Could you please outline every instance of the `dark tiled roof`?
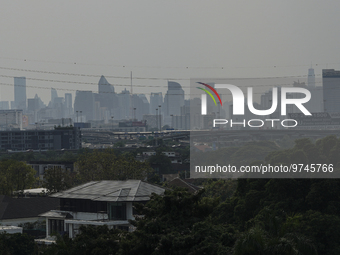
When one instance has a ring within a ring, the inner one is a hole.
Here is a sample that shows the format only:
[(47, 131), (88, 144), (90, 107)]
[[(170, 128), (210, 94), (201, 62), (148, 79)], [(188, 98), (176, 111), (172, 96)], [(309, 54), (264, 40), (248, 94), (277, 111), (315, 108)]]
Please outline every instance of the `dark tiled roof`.
[(40, 214), (51, 210), (55, 210), (59, 208), (59, 198), (41, 197), (19, 198), (14, 198), (2, 195), (0, 195), (0, 220), (9, 219), (25, 218), (36, 217)]
[(154, 185), (138, 180), (128, 180), (124, 181), (108, 180), (102, 181), (94, 181), (72, 188), (68, 190), (51, 195), (53, 197), (63, 198), (84, 199), (89, 199), (93, 201), (145, 201), (149, 200), (152, 193), (160, 194), (164, 193), (165, 189), (158, 186)]

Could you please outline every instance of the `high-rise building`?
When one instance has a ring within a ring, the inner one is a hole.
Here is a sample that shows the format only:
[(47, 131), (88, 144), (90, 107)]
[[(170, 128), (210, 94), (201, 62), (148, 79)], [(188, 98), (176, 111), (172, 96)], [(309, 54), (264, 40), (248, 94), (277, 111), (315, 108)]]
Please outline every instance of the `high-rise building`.
[(340, 71), (332, 69), (322, 69), (323, 89), (324, 111), (330, 113), (335, 113), (340, 112), (340, 99), (339, 101), (340, 95)]
[(163, 105), (163, 99), (162, 92), (157, 92), (159, 93), (151, 93), (150, 98), (150, 114), (155, 115), (156, 113), (156, 109), (159, 108), (159, 105)]
[(308, 81), (307, 79), (308, 84), (307, 88), (310, 92), (311, 93), (311, 97), (310, 101), (305, 104), (305, 106), (310, 112), (314, 113), (319, 112), (323, 112), (323, 100), (322, 87), (320, 86), (316, 86), (316, 83), (314, 70), (313, 68), (309, 68), (308, 71)]
[(75, 110), (77, 117), (78, 115), (78, 121), (76, 118), (75, 122), (77, 122), (81, 119), (84, 121), (94, 120), (94, 113), (95, 105), (94, 94), (90, 91), (77, 91), (76, 94), (74, 105), (74, 112)]
[(173, 115), (180, 115), (180, 110), (181, 108), (184, 104), (184, 91), (179, 83), (169, 81), (168, 84), (168, 90), (164, 98), (164, 108), (163, 112), (166, 118), (167, 117)]
[(101, 93), (114, 93), (114, 89), (113, 85), (110, 84), (103, 75), (102, 75), (98, 83), (98, 92)]
[(315, 75), (314, 70), (313, 68), (309, 68), (308, 71), (308, 88), (311, 89), (315, 88)]
[(9, 110), (9, 102), (7, 101), (0, 101), (0, 110)]
[(110, 109), (114, 108), (114, 89), (113, 85), (110, 84), (103, 75), (102, 75), (98, 83), (98, 92), (99, 96), (98, 98), (100, 103), (100, 107), (107, 107), (105, 108)]
[(53, 106), (55, 98), (57, 98), (58, 97), (57, 90), (53, 88), (51, 88), (51, 103)]
[(14, 77), (14, 105), (15, 109), (21, 109), (25, 111), (26, 109), (26, 77)]
[(65, 117), (70, 117), (73, 113), (72, 98), (72, 94), (70, 93), (65, 93)]
[(136, 95), (136, 94), (132, 96), (133, 100), (133, 107), (134, 105), (133, 113), (133, 118), (138, 120), (142, 120), (144, 115), (148, 115), (149, 113), (150, 105), (145, 95), (144, 94), (140, 94)]
[[(125, 88), (121, 93), (117, 94), (118, 104), (119, 106), (116, 110), (114, 114), (116, 120), (117, 119), (130, 119), (131, 115), (131, 96), (129, 91)], [(116, 117), (117, 115), (117, 118)]]

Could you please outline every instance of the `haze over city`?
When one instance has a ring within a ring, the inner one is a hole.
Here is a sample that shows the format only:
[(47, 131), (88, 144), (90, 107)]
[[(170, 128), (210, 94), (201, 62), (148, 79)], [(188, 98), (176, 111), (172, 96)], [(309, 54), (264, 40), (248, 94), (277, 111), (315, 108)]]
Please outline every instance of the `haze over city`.
[[(173, 1), (169, 2), (149, 1), (71, 1), (62, 1), (57, 2), (35, 1), (20, 2), (6, 1), (2, 3), (0, 19), (4, 25), (1, 30), (2, 40), (0, 57), (1, 83), (0, 97), (2, 101), (14, 101), (13, 77), (25, 76), (27, 80), (27, 98), (33, 98), (37, 93), (47, 105), (50, 100), (50, 88), (55, 88), (60, 96), (71, 92), (74, 98), (76, 90), (89, 90), (96, 92), (100, 76), (104, 75), (118, 93), (125, 89), (130, 89), (130, 75), (132, 71), (134, 89), (133, 93), (145, 93), (148, 99), (152, 91), (166, 93), (168, 79), (181, 83), (187, 97), (190, 78), (272, 77), (294, 76), (301, 81), (306, 81), (307, 70), (311, 65), (315, 68), (316, 77), (320, 77), (322, 68), (340, 69), (339, 55), (335, 50), (338, 46), (340, 37), (336, 32), (340, 17), (336, 14), (340, 4), (336, 2), (304, 1), (297, 3), (293, 1), (276, 2), (268, 1), (245, 2), (219, 1)], [(27, 72), (20, 69), (32, 70)]]

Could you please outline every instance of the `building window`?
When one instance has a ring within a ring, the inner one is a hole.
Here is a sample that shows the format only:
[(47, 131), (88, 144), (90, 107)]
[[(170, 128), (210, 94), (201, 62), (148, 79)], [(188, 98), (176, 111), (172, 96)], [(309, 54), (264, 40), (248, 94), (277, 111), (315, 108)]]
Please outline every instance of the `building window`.
[(126, 203), (110, 203), (108, 204), (109, 214), (109, 219), (112, 220), (125, 220), (127, 219), (126, 214)]
[(62, 235), (64, 232), (64, 220), (50, 219), (48, 220), (49, 228), (49, 232), (48, 234), (50, 235), (58, 233)]

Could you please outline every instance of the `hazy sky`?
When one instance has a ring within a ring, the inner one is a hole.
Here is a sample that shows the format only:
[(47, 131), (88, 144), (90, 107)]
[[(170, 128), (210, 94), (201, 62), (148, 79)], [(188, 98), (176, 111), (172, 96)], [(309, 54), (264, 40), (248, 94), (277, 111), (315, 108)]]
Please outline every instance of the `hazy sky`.
[[(42, 88), (56, 88), (62, 97), (66, 91), (74, 94), (76, 90), (89, 90), (96, 91), (100, 75), (105, 75), (110, 83), (115, 85), (116, 93), (129, 87), (131, 70), (133, 74), (134, 93), (166, 92), (167, 79), (178, 79), (188, 94), (189, 78), (194, 77), (248, 77), (295, 76), (303, 81), (312, 62), (318, 76), (323, 68), (340, 69), (339, 1), (294, 0), (276, 1), (225, 1), (174, 0), (170, 1), (152, 0), (135, 1), (91, 0), (60, 0), (56, 1), (36, 0), (23, 1), (11, 0), (2, 0), (0, 9), (1, 31), (0, 66), (0, 100), (13, 100), (13, 76), (27, 76), (27, 96), (31, 99), (37, 92), (47, 104), (50, 99), (50, 91)], [(29, 72), (15, 69), (26, 69), (38, 72)], [(94, 76), (77, 76), (72, 74), (82, 74)], [(127, 77), (122, 80), (114, 77)]]

